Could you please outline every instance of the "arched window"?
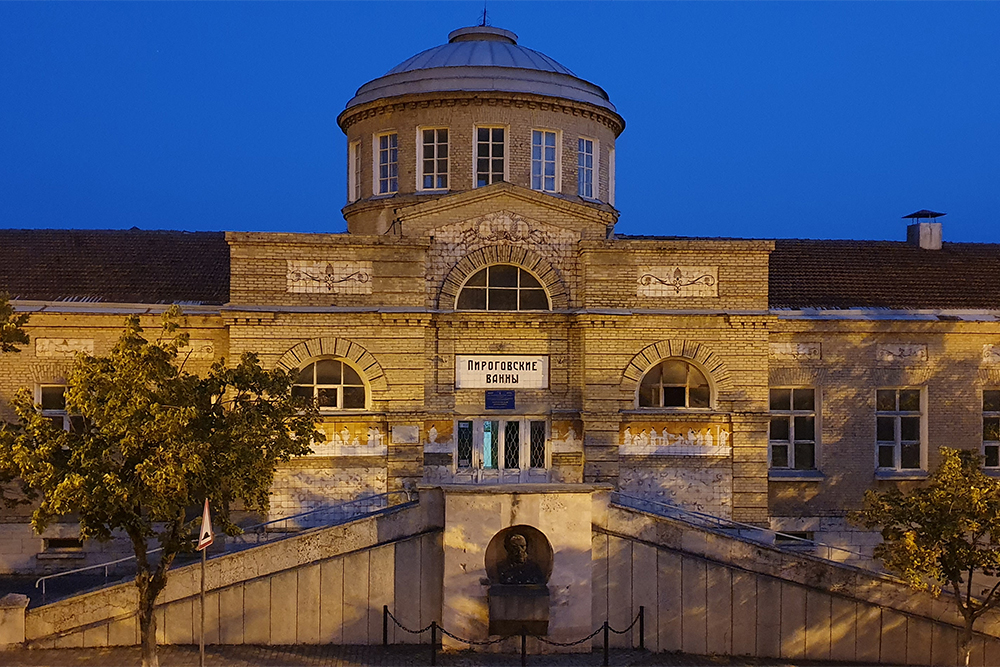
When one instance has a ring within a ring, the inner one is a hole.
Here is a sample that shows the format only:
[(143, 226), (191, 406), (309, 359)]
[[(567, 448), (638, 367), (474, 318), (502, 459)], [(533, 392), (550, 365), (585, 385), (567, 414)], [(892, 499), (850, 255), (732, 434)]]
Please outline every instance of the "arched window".
[(650, 368), (642, 379), (639, 390), (639, 407), (668, 408), (710, 408), (711, 391), (709, 383), (705, 375), (693, 365), (680, 359), (667, 359)]
[(314, 399), (318, 407), (322, 410), (353, 409), (366, 409), (366, 386), (358, 371), (342, 359), (328, 358), (315, 361), (301, 369), (292, 390), (293, 395)]
[(462, 287), (457, 300), (457, 308), (461, 310), (515, 311), (524, 310), (551, 310), (549, 300), (541, 282), (527, 271), (514, 265), (499, 264), (486, 267), (471, 276)]

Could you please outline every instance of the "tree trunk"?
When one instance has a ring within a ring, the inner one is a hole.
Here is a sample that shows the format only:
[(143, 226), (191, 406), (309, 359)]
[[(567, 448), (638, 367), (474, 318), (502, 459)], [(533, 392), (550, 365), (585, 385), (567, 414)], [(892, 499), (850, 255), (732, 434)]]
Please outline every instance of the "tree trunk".
[(148, 600), (148, 586), (139, 585), (139, 624), (141, 643), (141, 651), (142, 667), (159, 667), (157, 652), (156, 635), (156, 622), (154, 614), (155, 596)]
[(970, 659), (973, 637), (973, 626), (975, 622), (975, 618), (970, 615), (965, 621), (965, 627), (960, 637), (958, 649), (958, 664), (968, 667), (970, 663)]

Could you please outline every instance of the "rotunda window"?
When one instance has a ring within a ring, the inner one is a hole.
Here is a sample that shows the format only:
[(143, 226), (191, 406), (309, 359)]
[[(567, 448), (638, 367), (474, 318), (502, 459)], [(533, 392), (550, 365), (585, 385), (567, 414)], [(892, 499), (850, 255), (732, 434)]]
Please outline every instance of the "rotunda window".
[(639, 390), (639, 407), (668, 408), (710, 408), (711, 391), (706, 375), (693, 365), (681, 359), (667, 359), (650, 368), (642, 379)]
[(517, 266), (502, 264), (487, 267), (472, 275), (462, 287), (457, 300), (457, 310), (517, 311), (532, 310), (551, 310), (548, 297), (542, 284), (529, 272)]
[(342, 359), (326, 358), (311, 362), (300, 370), (292, 390), (293, 396), (312, 398), (320, 410), (353, 409), (365, 409), (367, 401), (367, 387), (358, 370)]

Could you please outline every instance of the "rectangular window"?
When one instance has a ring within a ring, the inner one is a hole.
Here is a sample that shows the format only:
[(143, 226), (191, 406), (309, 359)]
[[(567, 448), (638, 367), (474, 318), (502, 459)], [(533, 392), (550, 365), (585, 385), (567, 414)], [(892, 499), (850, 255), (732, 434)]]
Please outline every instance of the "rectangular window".
[(771, 468), (803, 470), (813, 470), (816, 466), (816, 391), (812, 388), (771, 388), (770, 393), (770, 418), (769, 437)]
[(457, 468), (471, 468), (473, 459), (473, 444), (474, 440), (473, 429), (473, 422), (469, 421), (459, 421), (457, 432)]
[(544, 130), (532, 130), (532, 178), (531, 185), (532, 189), (547, 192), (557, 192), (557, 139), (556, 132)]
[(903, 388), (899, 389), (878, 389), (876, 393), (876, 430), (877, 464), (878, 469), (899, 470), (918, 470), (922, 468), (922, 425), (921, 390), (916, 388)]
[(55, 427), (64, 430), (74, 432), (81, 432), (84, 427), (84, 418), (78, 415), (70, 415), (66, 409), (65, 393), (66, 385), (40, 385), (36, 392), (36, 401), (41, 407), (41, 414), (52, 422)]
[(448, 128), (443, 128), (420, 130), (421, 140), (420, 152), (421, 158), (420, 162), (419, 189), (426, 190), (441, 190), (448, 189), (449, 157)]
[(578, 140), (578, 196), (586, 198), (594, 198), (594, 174), (595, 152), (595, 141), (581, 137)]
[(530, 421), (530, 450), (529, 455), (531, 468), (544, 468), (546, 463), (545, 458), (546, 423), (543, 421)]
[(983, 448), (984, 466), (988, 468), (1000, 468), (1000, 389), (989, 389), (983, 391)]
[(396, 133), (378, 135), (377, 152), (377, 173), (375, 194), (393, 194), (398, 192), (398, 137)]
[(349, 147), (348, 184), (348, 201), (353, 202), (361, 199), (361, 141), (351, 142)]
[(476, 127), (476, 187), (480, 187), (505, 180), (505, 128), (499, 127)]

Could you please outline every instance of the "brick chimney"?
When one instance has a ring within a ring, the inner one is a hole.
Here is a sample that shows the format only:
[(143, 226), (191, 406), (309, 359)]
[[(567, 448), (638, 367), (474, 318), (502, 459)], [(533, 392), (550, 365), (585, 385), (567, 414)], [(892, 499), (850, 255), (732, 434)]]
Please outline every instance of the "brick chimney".
[(928, 250), (940, 250), (942, 246), (942, 223), (934, 220), (945, 215), (945, 213), (936, 212), (924, 209), (902, 217), (913, 221), (907, 228), (907, 243)]

